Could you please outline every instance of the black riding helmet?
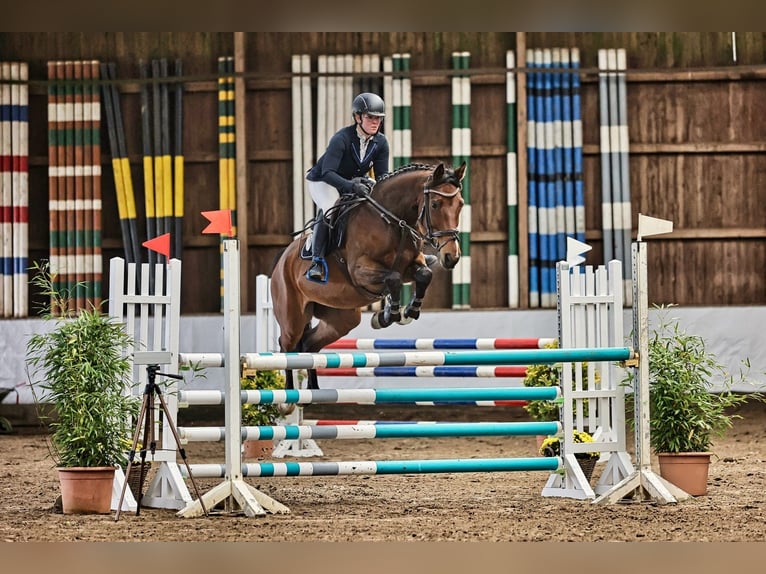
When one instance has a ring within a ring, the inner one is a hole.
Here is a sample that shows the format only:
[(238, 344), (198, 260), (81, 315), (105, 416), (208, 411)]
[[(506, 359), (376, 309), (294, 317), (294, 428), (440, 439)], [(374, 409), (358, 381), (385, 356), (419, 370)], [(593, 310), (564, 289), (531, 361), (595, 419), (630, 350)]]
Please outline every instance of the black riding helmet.
[(367, 114), (371, 116), (385, 117), (385, 103), (381, 97), (373, 93), (365, 92), (366, 93), (361, 93), (354, 98), (352, 105), (352, 110), (353, 114)]

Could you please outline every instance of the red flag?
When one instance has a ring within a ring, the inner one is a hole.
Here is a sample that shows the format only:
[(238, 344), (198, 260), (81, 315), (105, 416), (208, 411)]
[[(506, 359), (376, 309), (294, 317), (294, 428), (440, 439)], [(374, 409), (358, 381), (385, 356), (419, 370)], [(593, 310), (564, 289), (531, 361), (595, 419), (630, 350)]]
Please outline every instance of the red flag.
[(167, 258), (170, 258), (170, 232), (146, 241), (142, 245), (147, 248), (163, 255)]
[(204, 234), (220, 234), (229, 236), (233, 236), (233, 231), (231, 215), (231, 210), (218, 210), (214, 211), (204, 211), (200, 213), (211, 222), (202, 232)]

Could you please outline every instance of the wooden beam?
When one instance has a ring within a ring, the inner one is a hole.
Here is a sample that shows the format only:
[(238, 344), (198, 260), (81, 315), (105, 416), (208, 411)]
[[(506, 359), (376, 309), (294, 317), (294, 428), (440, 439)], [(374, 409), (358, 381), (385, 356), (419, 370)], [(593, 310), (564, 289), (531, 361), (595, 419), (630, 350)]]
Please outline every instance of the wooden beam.
[(240, 263), (242, 272), (240, 274), (240, 304), (243, 311), (248, 311), (247, 298), (249, 292), (248, 285), (248, 243), (247, 239), (249, 234), (248, 199), (249, 164), (246, 152), (247, 148), (246, 117), (246, 91), (245, 80), (241, 75), (246, 71), (246, 32), (234, 32), (234, 70), (236, 74), (235, 79), (235, 132), (236, 150), (235, 154), (236, 183), (237, 235), (240, 240)]

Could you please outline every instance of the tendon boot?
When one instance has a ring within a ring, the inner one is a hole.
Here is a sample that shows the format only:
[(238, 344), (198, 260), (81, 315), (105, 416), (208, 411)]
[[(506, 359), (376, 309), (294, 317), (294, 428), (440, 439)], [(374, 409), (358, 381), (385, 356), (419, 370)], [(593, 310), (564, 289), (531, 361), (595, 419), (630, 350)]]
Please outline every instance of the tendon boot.
[(329, 225), (321, 209), (317, 215), (312, 234), (312, 263), (306, 274), (307, 279), (315, 282), (326, 283), (328, 273), (327, 264), (325, 258), (329, 236)]

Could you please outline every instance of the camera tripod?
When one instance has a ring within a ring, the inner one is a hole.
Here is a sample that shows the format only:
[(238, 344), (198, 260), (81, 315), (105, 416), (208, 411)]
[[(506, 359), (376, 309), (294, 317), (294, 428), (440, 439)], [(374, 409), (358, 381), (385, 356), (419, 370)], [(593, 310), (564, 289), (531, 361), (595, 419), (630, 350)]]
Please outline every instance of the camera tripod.
[[(166, 420), (175, 440), (180, 455), (185, 465), (196, 495), (205, 515), (207, 513), (195, 480), (190, 469), (185, 450), (182, 446), (176, 427), (170, 415), (160, 388), (156, 383), (156, 376), (159, 375), (183, 381), (183, 376), (159, 372), (159, 365), (147, 365), (148, 381), (146, 385), (128, 458), (128, 463), (115, 517), (116, 522), (119, 518), (125, 493), (133, 466), (137, 446), (143, 423), (143, 440), (140, 452), (140, 471), (143, 478), (148, 444), (152, 454), (156, 453), (156, 442), (154, 434), (155, 395), (158, 398)], [(142, 494), (139, 487), (136, 509), (136, 516), (140, 513)]]

